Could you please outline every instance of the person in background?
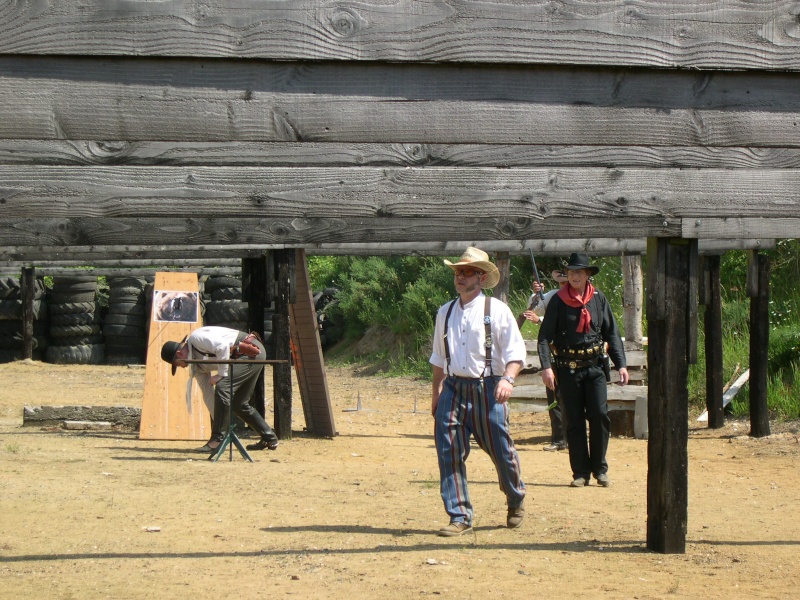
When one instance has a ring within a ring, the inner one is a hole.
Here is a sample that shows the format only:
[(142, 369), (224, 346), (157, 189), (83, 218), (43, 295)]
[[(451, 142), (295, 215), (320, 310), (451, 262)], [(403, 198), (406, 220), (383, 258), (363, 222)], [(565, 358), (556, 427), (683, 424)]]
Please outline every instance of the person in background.
[[(599, 268), (590, 264), (588, 255), (573, 252), (566, 266), (569, 282), (551, 298), (539, 331), (538, 350), (542, 368), (542, 379), (546, 387), (554, 390), (557, 382), (561, 400), (566, 410), (568, 451), (573, 474), (571, 487), (589, 486), (592, 473), (600, 486), (606, 487), (610, 484), (606, 455), (610, 434), (610, 423), (607, 404), (607, 382), (610, 378), (608, 356), (619, 371), (619, 383), (624, 386), (628, 381), (625, 354), (616, 321), (607, 300), (601, 291), (595, 289), (589, 278), (599, 272)], [(587, 420), (589, 424), (588, 448), (586, 428)]]
[[(546, 388), (546, 396), (549, 406), (556, 405), (548, 410), (551, 428), (551, 442), (542, 448), (546, 451), (558, 451), (567, 449), (567, 443), (565, 435), (563, 402), (557, 401), (558, 393), (557, 389)], [(558, 292), (558, 288), (548, 291), (537, 303), (535, 298), (543, 288), (538, 281), (533, 281), (532, 285), (533, 293), (527, 305), (534, 307), (523, 312), (523, 316), (529, 321), (535, 324), (540, 324), (550, 300)], [(551, 273), (552, 279), (562, 287), (567, 284), (568, 278), (565, 272), (560, 270), (556, 270)]]

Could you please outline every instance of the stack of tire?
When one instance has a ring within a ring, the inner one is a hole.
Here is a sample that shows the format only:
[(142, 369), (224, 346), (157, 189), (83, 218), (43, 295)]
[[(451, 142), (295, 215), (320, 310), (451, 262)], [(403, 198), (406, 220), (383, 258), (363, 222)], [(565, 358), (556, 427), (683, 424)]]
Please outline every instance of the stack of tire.
[(106, 363), (115, 365), (128, 364), (142, 364), (146, 361), (147, 333), (149, 314), (147, 310), (146, 295), (147, 281), (143, 278), (127, 276), (123, 277), (108, 277), (109, 288), (108, 309), (104, 319), (103, 330), (106, 347)]
[(247, 330), (248, 310), (248, 304), (242, 301), (242, 284), (240, 279), (226, 276), (210, 276), (204, 283), (204, 300), (205, 306), (204, 321), (205, 325), (213, 325), (226, 327), (243, 331)]
[(45, 351), (45, 359), (49, 362), (59, 364), (102, 364), (105, 360), (105, 347), (99, 318), (96, 311), (97, 278), (93, 276), (76, 276), (59, 276), (53, 278), (53, 287), (49, 294), (50, 336), (50, 344)]
[[(20, 283), (18, 278), (10, 277), (0, 277), (0, 364), (21, 359), (22, 351), (22, 307)], [(47, 314), (46, 305), (42, 301), (45, 287), (42, 279), (36, 279), (34, 296), (33, 355), (34, 360), (40, 360), (47, 344)]]

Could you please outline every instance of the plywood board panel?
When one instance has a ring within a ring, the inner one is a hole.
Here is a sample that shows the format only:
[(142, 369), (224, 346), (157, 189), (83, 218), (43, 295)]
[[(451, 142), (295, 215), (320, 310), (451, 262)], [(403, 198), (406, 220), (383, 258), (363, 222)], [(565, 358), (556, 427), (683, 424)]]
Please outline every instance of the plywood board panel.
[(295, 275), (296, 301), (290, 305), (290, 331), (292, 339), (294, 363), (308, 432), (318, 435), (332, 437), (337, 434), (329, 394), (312, 292), (308, 275), (306, 258), (304, 250), (297, 250)]
[[(166, 310), (160, 313), (162, 320), (157, 319), (159, 315), (154, 302), (154, 309), (151, 317), (146, 365), (145, 384), (140, 431), (140, 439), (167, 440), (207, 440), (210, 435), (210, 416), (199, 387), (195, 381), (192, 385), (191, 402), (187, 402), (188, 369), (179, 368), (172, 377), (170, 364), (161, 360), (161, 348), (166, 341), (180, 341), (201, 325), (199, 312), (194, 322), (187, 320), (192, 317), (185, 314), (168, 315)], [(159, 272), (155, 274), (154, 292), (182, 292), (199, 294), (197, 273), (177, 273)], [(188, 319), (176, 321), (170, 319), (175, 317)]]

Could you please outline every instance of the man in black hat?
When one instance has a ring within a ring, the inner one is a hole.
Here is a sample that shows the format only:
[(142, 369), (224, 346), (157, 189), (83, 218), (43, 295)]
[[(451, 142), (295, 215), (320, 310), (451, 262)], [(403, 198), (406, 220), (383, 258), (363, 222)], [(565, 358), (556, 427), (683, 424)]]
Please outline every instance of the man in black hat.
[[(605, 296), (591, 284), (590, 277), (600, 271), (598, 267), (591, 265), (587, 255), (573, 252), (567, 264), (568, 282), (550, 301), (538, 335), (538, 350), (542, 368), (542, 378), (546, 388), (555, 389), (557, 380), (561, 400), (566, 408), (568, 452), (573, 473), (572, 488), (589, 485), (592, 473), (600, 486), (607, 487), (610, 483), (607, 473), (606, 453), (610, 434), (610, 423), (607, 404), (607, 361), (609, 356), (619, 372), (620, 385), (627, 385), (628, 379), (624, 350), (616, 321)], [(589, 439), (587, 448), (586, 420), (589, 424)]]
[[(191, 366), (191, 377), (201, 376), (208, 377), (211, 385), (215, 386), (211, 439), (199, 450), (213, 452), (218, 449), (228, 428), (228, 406), (232, 404), (232, 411), (261, 436), (260, 442), (246, 446), (248, 450), (278, 449), (278, 439), (275, 433), (250, 403), (259, 376), (263, 369), (263, 364), (246, 362), (249, 359), (264, 360), (267, 356), (260, 339), (251, 340), (259, 349), (258, 355), (252, 357), (240, 356), (243, 362), (234, 365), (209, 363), (208, 365), (197, 363), (188, 364), (186, 360), (230, 360), (240, 342), (247, 337), (247, 333), (225, 327), (205, 326), (195, 330), (181, 342), (167, 341), (162, 347), (161, 356), (164, 361), (171, 364), (173, 376), (177, 368)], [(231, 371), (233, 375), (233, 397), (231, 400)]]

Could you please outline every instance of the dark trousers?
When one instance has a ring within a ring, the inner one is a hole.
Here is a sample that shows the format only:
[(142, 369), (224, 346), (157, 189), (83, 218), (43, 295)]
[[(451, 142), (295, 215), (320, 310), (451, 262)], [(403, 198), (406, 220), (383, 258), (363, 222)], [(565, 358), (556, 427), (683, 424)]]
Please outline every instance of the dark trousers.
[[(217, 383), (215, 389), (214, 415), (211, 436), (211, 440), (222, 440), (229, 426), (229, 405), (234, 414), (238, 416), (264, 439), (270, 442), (277, 442), (277, 436), (273, 430), (250, 403), (259, 376), (263, 370), (264, 364), (250, 364), (243, 362), (229, 365), (228, 375)], [(266, 353), (261, 342), (255, 341), (260, 350), (259, 354), (252, 358), (265, 361)], [(233, 380), (233, 401), (231, 405), (231, 376)], [(240, 360), (247, 361), (249, 357), (241, 357)]]
[[(551, 428), (551, 442), (554, 444), (561, 444), (565, 443), (563, 406), (563, 402), (559, 401), (557, 405), (548, 411)], [(546, 387), (546, 395), (549, 406), (558, 398), (558, 393)]]
[[(570, 462), (574, 478), (578, 477), (589, 478), (590, 474), (599, 475), (607, 472), (606, 453), (610, 436), (610, 421), (607, 404), (607, 384), (604, 371), (601, 366), (576, 369), (572, 374), (569, 368), (558, 368), (558, 386), (560, 399), (564, 406), (567, 425), (567, 439)], [(589, 425), (588, 448), (586, 426), (587, 420)]]

